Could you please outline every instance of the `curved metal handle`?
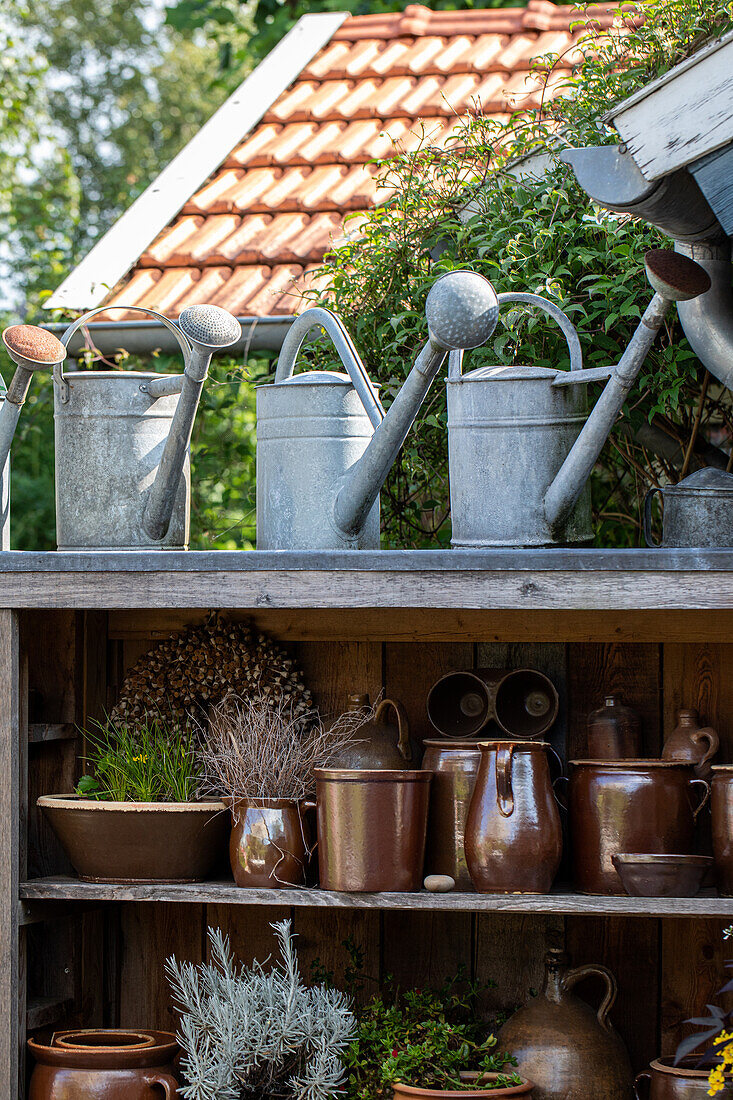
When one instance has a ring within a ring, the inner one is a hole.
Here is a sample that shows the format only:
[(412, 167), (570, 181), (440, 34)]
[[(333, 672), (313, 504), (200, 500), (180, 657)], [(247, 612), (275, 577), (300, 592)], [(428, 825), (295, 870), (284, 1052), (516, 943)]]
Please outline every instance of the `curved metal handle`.
[(397, 717), (398, 731), (398, 739), (397, 748), (404, 760), (408, 763), (412, 758), (411, 747), (409, 737), (409, 722), (406, 710), (401, 702), (386, 697), (377, 704), (373, 720), (378, 723), (386, 710), (393, 708)]
[(690, 781), (690, 786), (701, 785), (704, 787), (704, 793), (701, 800), (696, 809), (693, 810), (693, 820), (696, 821), (700, 813), (709, 800), (711, 792), (711, 786), (707, 781), (700, 778), (695, 778)]
[(611, 971), (600, 965), (588, 964), (568, 971), (565, 975), (562, 982), (563, 989), (567, 990), (571, 988), (581, 980), (590, 976), (599, 976), (603, 978), (606, 984), (606, 993), (597, 1011), (597, 1018), (600, 1025), (607, 1030), (613, 1030), (607, 1018), (617, 996), (617, 982)]
[(711, 727), (706, 727), (700, 729), (694, 733), (692, 740), (697, 744), (707, 742), (708, 748), (696, 766), (696, 770), (703, 770), (706, 765), (718, 751), (720, 743), (719, 736), (716, 730)]
[(656, 486), (650, 489), (646, 494), (644, 503), (643, 531), (646, 544), (651, 547), (660, 547), (662, 543), (656, 543), (653, 538), (652, 527), (652, 504), (655, 493), (663, 493), (662, 487)]
[(317, 328), (323, 328), (329, 336), (350, 378), (374, 429), (379, 427), (386, 413), (379, 399), (377, 391), (364, 366), (348, 331), (339, 317), (331, 311), (321, 307), (312, 307), (298, 316), (290, 327), (282, 345), (275, 373), (275, 384), (282, 382), (293, 376), (297, 356), (308, 333)]
[(647, 1071), (643, 1071), (636, 1075), (634, 1082), (634, 1092), (635, 1100), (642, 1100), (639, 1091), (639, 1085), (641, 1081), (645, 1079), (649, 1082), (649, 1087), (651, 1087), (651, 1073)]
[(145, 1084), (151, 1087), (159, 1086), (163, 1089), (166, 1100), (175, 1100), (178, 1096), (179, 1082), (171, 1074), (163, 1072), (156, 1072), (143, 1075), (143, 1080)]
[(498, 744), (496, 752), (496, 762), (495, 766), (496, 774), (497, 802), (500, 814), (504, 817), (511, 817), (515, 808), (512, 784), (513, 745)]

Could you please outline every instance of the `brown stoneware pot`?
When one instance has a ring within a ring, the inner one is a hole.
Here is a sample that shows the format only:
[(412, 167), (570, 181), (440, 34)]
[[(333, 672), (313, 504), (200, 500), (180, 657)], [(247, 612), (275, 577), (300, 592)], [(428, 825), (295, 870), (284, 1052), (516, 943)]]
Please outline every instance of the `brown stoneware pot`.
[[(534, 1082), (533, 1093), (535, 1100), (610, 1100), (630, 1100), (633, 1076), (627, 1050), (607, 1017), (616, 999), (617, 988), (613, 974), (603, 967), (590, 964), (569, 970), (567, 957), (560, 951), (551, 950), (546, 957), (546, 972), (541, 994), (515, 1013), (498, 1032), (499, 1049), (510, 1051), (516, 1059), (518, 1072)], [(600, 976), (606, 984), (606, 993), (597, 1012), (571, 992), (576, 983), (589, 976)]]
[(698, 712), (694, 709), (678, 711), (678, 725), (665, 741), (662, 753), (662, 759), (686, 762), (694, 765), (695, 773), (698, 778), (709, 780), (711, 776), (711, 761), (719, 749), (719, 736), (713, 728), (700, 726)]
[(418, 890), (422, 882), (430, 785), (432, 773), (424, 770), (358, 770), (316, 768), (318, 845), (321, 888), (328, 890), (355, 892), (397, 892)]
[(30, 1038), (28, 1048), (36, 1062), (30, 1081), (29, 1100), (145, 1100), (177, 1100), (179, 1083), (173, 1064), (180, 1049), (174, 1035), (164, 1032), (150, 1031), (145, 1034), (154, 1041), (145, 1045), (136, 1044), (139, 1035), (112, 1031), (78, 1032), (73, 1033), (76, 1044), (62, 1045), (57, 1034), (49, 1047)]
[(306, 812), (311, 803), (282, 799), (240, 799), (230, 805), (232, 824), (229, 847), (230, 861), (235, 883), (241, 887), (263, 887), (276, 888), (281, 886), (304, 885), (311, 844)]
[[(412, 759), (412, 751), (410, 743), (408, 718), (404, 707), (399, 701), (386, 698), (377, 703), (372, 721), (358, 729), (353, 742), (343, 749), (336, 763), (338, 767), (349, 769), (375, 769), (400, 770), (406, 767)], [(358, 711), (369, 706), (369, 695), (352, 695), (349, 699), (349, 711)]]
[[(696, 1068), (699, 1060), (696, 1056), (684, 1058), (678, 1066), (674, 1066), (674, 1057), (668, 1056), (651, 1061), (649, 1071), (638, 1073), (634, 1085), (635, 1100), (703, 1100), (708, 1097), (708, 1069)], [(723, 1100), (728, 1100), (733, 1094), (733, 1076), (727, 1074), (724, 1089), (716, 1095)]]
[(439, 874), (452, 876), (457, 891), (473, 891), (473, 886), (466, 859), (464, 844), (467, 817), (481, 758), (481, 751), (478, 742), (453, 740), (427, 740), (424, 744), (423, 768), (433, 773), (430, 797), (425, 865), (425, 875)]
[[(400, 1083), (393, 1086), (393, 1095), (395, 1100), (402, 1098), (420, 1098), (424, 1100), (468, 1100), (472, 1098), (502, 1097), (531, 1097), (533, 1093), (533, 1082), (523, 1079), (521, 1084), (501, 1088), (461, 1090), (438, 1090), (421, 1088)], [(483, 1077), (495, 1079), (499, 1074), (487, 1073)], [(466, 1074), (460, 1076), (467, 1080), (476, 1075)]]
[(481, 760), (466, 824), (465, 849), (468, 867), (475, 887), (480, 892), (513, 893), (545, 893), (549, 891), (559, 866), (562, 852), (562, 834), (559, 814), (551, 783), (546, 744), (541, 742), (494, 741), (480, 743)]
[(613, 856), (620, 853), (665, 854), (693, 854), (695, 838), (695, 821), (709, 794), (709, 784), (695, 777), (692, 764), (653, 760), (617, 760), (605, 761), (585, 760), (571, 762), (569, 801), (573, 875), (576, 888), (580, 893), (613, 895), (625, 894), (624, 887), (613, 863)]
[(588, 754), (591, 759), (613, 759), (638, 758), (641, 749), (639, 716), (633, 709), (623, 704), (618, 696), (610, 694), (606, 696), (602, 707), (594, 711), (588, 716), (587, 727)]
[(70, 795), (49, 795), (38, 798), (37, 803), (49, 821), (79, 876), (86, 881), (120, 883), (165, 883), (202, 881), (212, 874), (226, 848), (228, 819), (223, 802), (211, 801), (184, 803), (149, 803), (94, 801)]
[(733, 765), (717, 765), (712, 767), (712, 842), (718, 889), (723, 896), (733, 896)]

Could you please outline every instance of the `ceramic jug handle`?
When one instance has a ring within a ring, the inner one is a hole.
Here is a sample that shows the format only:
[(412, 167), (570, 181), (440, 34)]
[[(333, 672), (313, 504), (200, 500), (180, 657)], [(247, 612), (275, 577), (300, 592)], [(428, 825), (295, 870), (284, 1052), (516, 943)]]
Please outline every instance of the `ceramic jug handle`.
[(658, 547), (663, 544), (654, 542), (652, 527), (652, 506), (654, 495), (663, 491), (660, 487), (656, 486), (650, 489), (645, 496), (644, 505), (644, 513), (643, 524), (644, 536), (646, 544), (651, 547)]
[(593, 964), (589, 964), (568, 971), (563, 980), (563, 989), (567, 990), (583, 979), (590, 976), (599, 976), (603, 978), (607, 987), (606, 993), (597, 1011), (597, 1018), (600, 1025), (607, 1030), (611, 1030), (611, 1026), (608, 1020), (608, 1015), (617, 997), (617, 984), (614, 975), (605, 967)]
[(634, 1090), (635, 1100), (642, 1100), (639, 1091), (639, 1085), (642, 1080), (647, 1080), (651, 1086), (651, 1074), (647, 1071), (642, 1071), (636, 1077), (634, 1083)]
[(693, 810), (693, 819), (696, 821), (700, 813), (708, 801), (710, 796), (711, 790), (710, 784), (706, 781), (699, 778), (695, 778), (690, 781), (690, 786), (701, 785), (704, 789), (704, 794), (697, 808)]
[(512, 783), (513, 745), (498, 744), (496, 754), (496, 779), (497, 801), (500, 814), (504, 817), (510, 817), (514, 811), (514, 801)]
[(693, 736), (694, 743), (707, 742), (708, 746), (707, 750), (696, 766), (696, 771), (702, 772), (705, 766), (717, 752), (719, 748), (719, 737), (716, 731), (710, 727), (706, 727), (697, 731)]
[(385, 710), (392, 708), (397, 716), (398, 732), (398, 750), (405, 761), (410, 762), (412, 754), (409, 736), (409, 722), (406, 710), (401, 702), (389, 698), (385, 698), (379, 702), (376, 708), (374, 717), (375, 721), (379, 722)]
[(170, 1074), (161, 1072), (157, 1073), (146, 1074), (143, 1079), (145, 1084), (151, 1087), (159, 1086), (164, 1090), (165, 1100), (176, 1100), (178, 1095), (179, 1082)]

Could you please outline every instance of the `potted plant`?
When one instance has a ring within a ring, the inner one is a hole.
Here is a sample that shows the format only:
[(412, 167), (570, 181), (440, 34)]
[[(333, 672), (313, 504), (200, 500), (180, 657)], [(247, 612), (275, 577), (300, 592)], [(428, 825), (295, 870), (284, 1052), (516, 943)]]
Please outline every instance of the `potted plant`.
[(51, 824), (79, 876), (89, 882), (188, 882), (204, 880), (212, 871), (224, 853), (228, 822), (222, 801), (199, 798), (200, 771), (194, 734), (160, 718), (132, 724), (107, 721), (97, 724), (95, 732), (86, 732), (89, 773), (83, 776), (73, 794), (41, 796), (37, 803)]
[(257, 961), (249, 969), (235, 962), (227, 938), (218, 930), (208, 929), (211, 962), (196, 966), (169, 958), (165, 967), (180, 1020), (178, 1039), (183, 1051), (180, 1066), (185, 1083), (178, 1091), (185, 1100), (241, 1100), (264, 1097), (274, 1100), (321, 1100), (341, 1092), (345, 1075), (343, 1057), (355, 1033), (355, 1020), (346, 994), (320, 984), (305, 986), (301, 980), (290, 922), (286, 920), (273, 924), (282, 957), (266, 971)]
[(232, 870), (236, 884), (242, 887), (269, 887), (303, 885), (311, 852), (310, 830), (305, 816), (315, 794), (314, 768), (325, 767), (352, 743), (355, 732), (366, 719), (360, 712), (348, 712), (327, 729), (315, 710), (304, 716), (295, 712), (285, 699), (271, 701), (266, 697), (230, 697), (210, 710), (207, 730), (202, 732), (201, 760), (206, 791), (222, 799), (230, 809), (232, 824), (229, 849)]
[(348, 1100), (365, 1100), (421, 1098), (453, 1098), (531, 1096), (532, 1083), (515, 1072), (516, 1061), (510, 1054), (496, 1051), (497, 1039), (487, 1031), (478, 1002), (478, 987), (469, 983), (461, 992), (459, 979), (453, 979), (437, 990), (423, 989), (402, 991), (391, 983), (357, 1011), (357, 1038), (346, 1054)]

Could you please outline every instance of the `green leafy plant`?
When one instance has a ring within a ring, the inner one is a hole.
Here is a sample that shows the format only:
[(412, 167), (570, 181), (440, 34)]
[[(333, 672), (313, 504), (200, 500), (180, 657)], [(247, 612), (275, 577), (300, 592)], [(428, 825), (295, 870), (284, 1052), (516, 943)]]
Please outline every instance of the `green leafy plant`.
[(100, 801), (153, 802), (186, 802), (195, 800), (201, 776), (196, 754), (195, 734), (167, 724), (161, 719), (132, 725), (115, 723), (109, 720), (104, 723), (96, 723), (96, 732), (84, 731), (87, 743), (86, 762), (93, 770), (81, 778), (76, 789), (77, 795)]

